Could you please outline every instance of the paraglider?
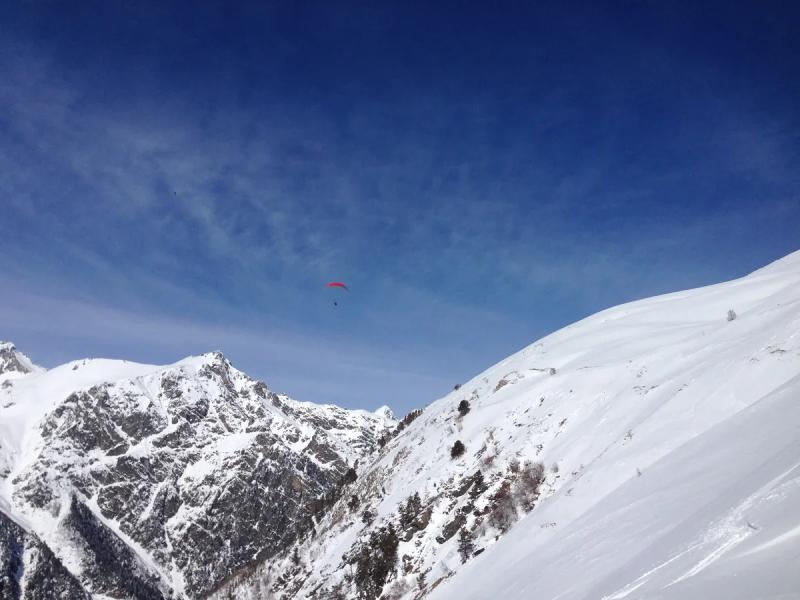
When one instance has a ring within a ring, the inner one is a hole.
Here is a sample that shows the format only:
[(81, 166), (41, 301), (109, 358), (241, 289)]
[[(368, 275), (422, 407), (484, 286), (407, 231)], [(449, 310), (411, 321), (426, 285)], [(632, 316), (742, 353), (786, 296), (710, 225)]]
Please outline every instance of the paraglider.
[[(336, 281), (333, 281), (328, 283), (326, 287), (331, 288), (339, 288), (349, 292), (349, 289), (345, 283), (340, 282)], [(338, 302), (334, 300), (334, 306), (338, 306)]]

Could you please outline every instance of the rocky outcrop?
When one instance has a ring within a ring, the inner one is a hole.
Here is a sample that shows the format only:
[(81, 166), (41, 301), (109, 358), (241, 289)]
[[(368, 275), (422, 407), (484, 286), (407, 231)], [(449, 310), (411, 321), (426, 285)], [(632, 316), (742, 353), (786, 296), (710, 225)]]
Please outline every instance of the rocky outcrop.
[(12, 343), (0, 341), (0, 376), (5, 374), (9, 375), (14, 374), (20, 375), (29, 373), (38, 369), (24, 354), (20, 353)]
[(158, 575), (154, 573), (143, 564), (132, 548), (97, 518), (95, 514), (83, 503), (73, 496), (67, 515), (62, 524), (62, 531), (79, 551), (83, 577), (94, 593), (100, 593), (113, 597), (134, 598), (138, 600), (165, 600), (165, 596), (160, 588), (164, 587)]
[(26, 531), (0, 510), (0, 600), (52, 600), (68, 598), (78, 600), (91, 598), (80, 583), (63, 565), (37, 536)]

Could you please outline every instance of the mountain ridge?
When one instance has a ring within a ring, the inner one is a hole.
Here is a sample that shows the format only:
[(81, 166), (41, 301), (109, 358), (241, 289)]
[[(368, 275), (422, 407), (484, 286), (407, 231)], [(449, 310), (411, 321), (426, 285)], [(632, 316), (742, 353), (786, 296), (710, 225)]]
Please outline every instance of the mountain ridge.
[[(0, 393), (0, 466), (4, 512), (44, 539), (94, 593), (128, 593), (145, 585), (164, 594), (201, 595), (232, 570), (259, 555), (285, 546), (301, 529), (313, 526), (313, 516), (326, 496), (338, 491), (349, 468), (376, 446), (378, 438), (395, 424), (389, 411), (372, 413), (295, 401), (236, 370), (221, 353), (213, 352), (161, 366), (100, 359), (81, 360), (14, 378)], [(101, 581), (102, 570), (83, 559), (96, 540), (125, 554), (144, 569), (138, 582)], [(252, 501), (233, 510), (248, 495)], [(148, 578), (161, 584), (143, 584)]]
[[(785, 497), (800, 500), (790, 489), (800, 488), (800, 469), (779, 461), (787, 475), (778, 473), (761, 487), (737, 480), (730, 469), (737, 464), (754, 479), (767, 469), (774, 443), (800, 452), (800, 428), (775, 421), (781, 413), (769, 399), (777, 393), (785, 404), (800, 388), (800, 251), (737, 280), (641, 300), (607, 309), (544, 337), (484, 371), (432, 404), (390, 442), (354, 485), (352, 509), (341, 499), (324, 518), (317, 537), (298, 544), (299, 568), (290, 557), (277, 556), (219, 593), (217, 598), (374, 598), (381, 592), (385, 598), (530, 598), (672, 598), (680, 588), (700, 597), (714, 597), (715, 584), (733, 597), (748, 598), (734, 588), (702, 579), (714, 569), (731, 569), (752, 543), (771, 544), (767, 523), (789, 522), (773, 539), (788, 535), (800, 514)], [(774, 584), (763, 589), (764, 596), (790, 588), (796, 577), (782, 556), (800, 556), (799, 542), (792, 537), (773, 559)], [(660, 517), (658, 498), (669, 489), (649, 490), (663, 464), (680, 473), (669, 480), (678, 492)], [(397, 531), (396, 562), (367, 550), (390, 527)], [(744, 434), (747, 414), (763, 415), (765, 440), (760, 444)], [(693, 520), (692, 489), (705, 496), (712, 526)], [(750, 528), (747, 510), (726, 509), (726, 497), (734, 504), (753, 497), (761, 512)], [(611, 526), (613, 514), (624, 514), (641, 535), (626, 537)], [(394, 565), (385, 579), (371, 580), (363, 574), (386, 560)], [(722, 471), (727, 476), (707, 478), (691, 470), (692, 461)], [(738, 456), (737, 443), (744, 449), (764, 451), (751, 460)], [(411, 526), (403, 515), (412, 499), (417, 507)], [(757, 569), (743, 570), (740, 583), (758, 579)], [(460, 532), (466, 532), (467, 560), (462, 565)], [(712, 444), (720, 430), (730, 437), (721, 448)], [(609, 524), (607, 529), (593, 529), (595, 521)], [(461, 442), (464, 454), (455, 454), (455, 442)], [(688, 447), (697, 457), (680, 454)], [(605, 553), (592, 553), (602, 542)], [(778, 451), (775, 461), (788, 459)]]

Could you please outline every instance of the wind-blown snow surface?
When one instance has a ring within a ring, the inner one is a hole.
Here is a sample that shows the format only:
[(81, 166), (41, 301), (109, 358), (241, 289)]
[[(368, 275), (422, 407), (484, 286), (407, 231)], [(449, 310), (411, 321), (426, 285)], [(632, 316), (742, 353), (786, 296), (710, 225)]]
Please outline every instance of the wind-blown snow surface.
[[(271, 560), (226, 590), (241, 598), (255, 597), (267, 587), (283, 597), (319, 597), (353, 571), (343, 558), (371, 530), (396, 518), (398, 505), (417, 490), (431, 517), (427, 527), (402, 534), (397, 556), (408, 556), (385, 591), (395, 598), (415, 598), (427, 591), (433, 599), (485, 600), (574, 599), (800, 598), (800, 362), (800, 253), (795, 253), (739, 280), (639, 301), (606, 310), (548, 336), (503, 361), (431, 405), (362, 472), (352, 492), (361, 502), (353, 512), (341, 502), (328, 516), (317, 536), (300, 545), (301, 568), (293, 568), (288, 560)], [(544, 461), (548, 471), (536, 506), (503, 535), (487, 521), (487, 510), (513, 459)], [(451, 526), (474, 531), (476, 548), (485, 550), (462, 565)], [(470, 501), (462, 483), (480, 469), (489, 488)], [(466, 445), (466, 454), (453, 461), (448, 450), (458, 438)], [(365, 508), (377, 512), (378, 518), (368, 527), (358, 517)], [(471, 411), (460, 419), (455, 406), (464, 398), (471, 402)], [(355, 588), (345, 583), (341, 589), (348, 598), (356, 598)], [(424, 586), (417, 583), (418, 573), (426, 573)]]

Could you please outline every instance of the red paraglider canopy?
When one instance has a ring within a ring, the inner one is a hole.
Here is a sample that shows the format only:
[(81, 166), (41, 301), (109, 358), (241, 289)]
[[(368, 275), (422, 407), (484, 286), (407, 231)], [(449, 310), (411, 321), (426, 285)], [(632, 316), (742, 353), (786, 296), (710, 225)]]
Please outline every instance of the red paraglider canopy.
[(350, 290), (348, 288), (344, 283), (340, 282), (329, 282), (326, 287), (335, 287), (342, 288), (348, 291)]

